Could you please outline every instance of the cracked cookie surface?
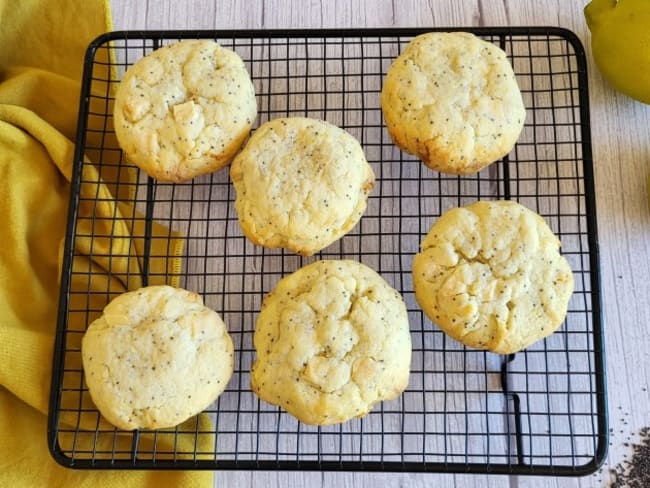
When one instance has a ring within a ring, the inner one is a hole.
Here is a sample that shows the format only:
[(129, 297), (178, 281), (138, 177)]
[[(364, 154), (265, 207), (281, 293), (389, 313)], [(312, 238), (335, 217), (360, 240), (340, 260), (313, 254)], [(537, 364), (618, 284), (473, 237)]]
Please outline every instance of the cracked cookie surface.
[(414, 38), (389, 68), (381, 93), (381, 106), (388, 130), (395, 144), (403, 150), (420, 158), (425, 165), (437, 171), (454, 174), (468, 174), (476, 172), (510, 152), (521, 133), (525, 118), (525, 108), (513, 70), (504, 52), (496, 46), (468, 33), (427, 33)]
[(359, 262), (347, 260), (331, 260), (312, 263), (282, 279), (265, 299), (256, 324), (254, 343), (257, 355), (251, 371), (251, 388), (260, 398), (287, 411), (304, 423), (322, 425), (340, 423), (367, 414), (377, 402), (397, 398), (408, 385), (411, 356), (411, 344), (407, 311), (402, 297), (375, 272)]
[(130, 160), (151, 176), (163, 181), (185, 181), (200, 175), (218, 170), (228, 164), (248, 135), (257, 115), (257, 108), (254, 88), (242, 59), (235, 52), (208, 40), (186, 40), (160, 48), (134, 63), (126, 72), (117, 89), (114, 110), (114, 128), (120, 146)]
[(271, 248), (284, 248), (302, 255), (308, 256), (326, 247), (347, 233), (360, 219), (366, 208), (367, 198), (374, 184), (374, 174), (358, 141), (345, 130), (323, 121), (308, 118), (292, 117), (274, 119), (259, 127), (232, 163), (230, 173), (236, 192), (235, 206), (243, 232), (254, 243)]
[(514, 353), (553, 333), (563, 323), (574, 285), (573, 275), (569, 263), (559, 252), (560, 242), (541, 216), (517, 203), (509, 201), (483, 201), (468, 206), (449, 210), (436, 221), (421, 244), (421, 251), (413, 259), (413, 279), (416, 298), (426, 315), (448, 335), (467, 346), (503, 354)]
[(175, 426), (204, 410), (223, 392), (233, 372), (233, 345), (222, 320), (216, 312), (204, 306), (200, 296), (192, 292), (167, 286), (152, 286), (119, 295), (105, 307), (102, 315), (89, 326), (82, 340), (82, 358), (85, 378), (91, 398), (104, 417), (115, 426), (124, 430), (165, 428)]

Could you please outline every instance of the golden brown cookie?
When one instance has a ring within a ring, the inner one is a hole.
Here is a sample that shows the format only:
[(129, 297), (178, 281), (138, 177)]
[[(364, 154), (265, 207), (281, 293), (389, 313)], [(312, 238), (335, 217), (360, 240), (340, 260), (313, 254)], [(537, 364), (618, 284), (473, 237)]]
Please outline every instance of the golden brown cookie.
[(91, 398), (104, 417), (118, 428), (129, 430), (141, 428), (155, 429), (175, 426), (208, 407), (224, 390), (233, 372), (233, 345), (223, 322), (217, 313), (204, 306), (200, 296), (186, 290), (164, 286), (150, 286), (118, 296), (105, 307), (102, 315), (89, 326), (82, 340), (82, 358), (85, 378)]
[(563, 323), (574, 285), (573, 274), (568, 262), (559, 252), (560, 242), (540, 216), (519, 204), (511, 201), (484, 201), (445, 212), (434, 224), (421, 245), (421, 252), (413, 259), (413, 279), (416, 298), (426, 315), (451, 337), (470, 347), (506, 354), (514, 353), (553, 333)]
[(366, 201), (374, 183), (374, 174), (358, 141), (346, 131), (326, 122), (308, 118), (295, 117), (274, 119), (258, 128), (231, 164), (231, 177), (237, 193), (235, 206), (243, 232), (253, 243), (270, 248), (283, 248), (307, 256), (319, 251), (344, 235), (358, 222), (366, 208)]
[(186, 40), (160, 48), (139, 60), (127, 70), (117, 89), (114, 110), (114, 126), (118, 141), (128, 159), (156, 179), (175, 182), (184, 181), (219, 169), (228, 164), (248, 135), (256, 117), (257, 109), (254, 88), (242, 59), (234, 52), (208, 40)]
[(381, 105), (387, 128), (395, 144), (405, 151), (418, 157), (429, 167), (438, 171), (455, 174), (472, 174), (509, 153), (520, 135), (525, 119), (525, 108), (513, 70), (503, 51), (496, 46), (468, 33), (452, 33), (427, 33), (414, 38), (389, 68), (381, 93)]
[(251, 388), (263, 400), (283, 408), (304, 423), (319, 425), (339, 423), (367, 414), (377, 402), (397, 398), (408, 384), (411, 353), (411, 345), (407, 312), (402, 297), (375, 272), (359, 262), (330, 260), (315, 262), (282, 279), (265, 299), (257, 321), (254, 340), (257, 356), (251, 371)]

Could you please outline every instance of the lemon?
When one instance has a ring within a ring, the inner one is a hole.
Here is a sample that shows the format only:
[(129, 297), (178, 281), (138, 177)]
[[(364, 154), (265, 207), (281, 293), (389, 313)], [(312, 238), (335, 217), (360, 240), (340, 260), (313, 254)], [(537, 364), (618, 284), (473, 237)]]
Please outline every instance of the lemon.
[(650, 104), (650, 0), (593, 0), (585, 7), (584, 12), (591, 35), (591, 45), (595, 61), (604, 78), (617, 90), (639, 101)]

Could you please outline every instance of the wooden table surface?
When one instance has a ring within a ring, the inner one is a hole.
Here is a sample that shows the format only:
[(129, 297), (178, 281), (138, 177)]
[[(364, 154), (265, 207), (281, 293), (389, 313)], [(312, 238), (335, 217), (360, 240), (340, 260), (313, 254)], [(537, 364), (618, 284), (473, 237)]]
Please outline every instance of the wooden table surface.
[(602, 299), (605, 330), (610, 426), (613, 432), (608, 459), (600, 474), (579, 478), (555, 478), (472, 475), (338, 473), (300, 472), (215, 472), (215, 486), (299, 486), (322, 487), (372, 486), (409, 487), (440, 486), (572, 486), (608, 486), (611, 481), (608, 471), (630, 455), (631, 447), (623, 444), (650, 423), (650, 335), (646, 331), (650, 326), (650, 279), (650, 217), (645, 180), (650, 170), (650, 106), (641, 104), (614, 92), (596, 71), (589, 46), (590, 36), (583, 15), (584, 0), (377, 0), (346, 1), (342, 0), (270, 0), (234, 1), (189, 0), (184, 2), (166, 0), (112, 0), (115, 29), (237, 29), (357, 27), (434, 27), (547, 25), (565, 27), (575, 32), (586, 46), (588, 54), (590, 105), (602, 280)]

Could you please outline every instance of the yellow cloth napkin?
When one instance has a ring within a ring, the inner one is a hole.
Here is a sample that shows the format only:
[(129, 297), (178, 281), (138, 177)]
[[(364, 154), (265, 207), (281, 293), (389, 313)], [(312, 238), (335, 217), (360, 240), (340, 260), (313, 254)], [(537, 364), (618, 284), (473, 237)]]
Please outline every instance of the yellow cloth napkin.
[[(213, 477), (211, 472), (94, 471), (63, 468), (52, 459), (47, 446), (47, 416), (61, 264), (60, 259), (66, 223), (78, 105), (83, 56), (88, 43), (100, 33), (111, 29), (110, 10), (105, 0), (69, 0), (62, 2), (47, 0), (0, 0), (0, 171), (0, 330), (0, 486), (89, 486), (119, 487), (124, 486), (211, 486)], [(77, 238), (73, 268), (77, 271), (92, 271), (90, 279), (81, 274), (73, 276), (72, 290), (101, 290), (103, 294), (73, 295), (73, 300), (83, 299), (85, 308), (100, 309), (106, 304), (106, 292), (113, 294), (141, 286), (142, 221), (133, 207), (115, 199), (114, 190), (115, 174), (108, 175), (85, 164), (81, 196), (96, 197), (100, 204), (81, 203), (78, 215), (89, 218), (79, 222), (78, 233), (111, 234), (108, 238)], [(183, 239), (164, 227), (154, 224), (152, 254), (181, 256)], [(178, 449), (209, 451), (213, 441), (206, 435), (195, 446), (193, 437), (162, 434), (155, 440), (158, 451), (166, 444), (170, 451), (176, 439)], [(178, 259), (154, 259), (150, 265), (156, 275), (168, 275), (172, 285), (180, 264)], [(74, 429), (95, 427), (73, 412), (60, 417)], [(193, 429), (210, 431), (209, 419), (202, 415), (190, 421)], [(70, 328), (84, 330), (89, 317), (70, 315)], [(114, 438), (111, 434), (107, 439), (90, 437), (99, 449)], [(120, 182), (134, 178), (133, 172), (122, 171)], [(144, 436), (140, 445), (146, 448), (153, 440)], [(117, 445), (130, 441), (130, 436), (118, 437)], [(61, 447), (72, 440), (60, 435)], [(108, 259), (109, 253), (126, 257)]]

